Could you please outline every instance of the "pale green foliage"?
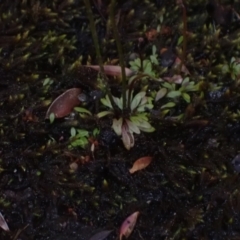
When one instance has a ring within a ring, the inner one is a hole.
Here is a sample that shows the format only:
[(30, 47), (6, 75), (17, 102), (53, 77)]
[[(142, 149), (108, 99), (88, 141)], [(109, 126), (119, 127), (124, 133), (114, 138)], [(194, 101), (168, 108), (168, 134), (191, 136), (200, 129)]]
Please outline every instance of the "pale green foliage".
[(232, 57), (230, 63), (231, 64), (227, 64), (223, 65), (222, 70), (222, 71), (224, 74), (228, 73), (230, 74), (232, 79), (235, 80), (239, 79), (240, 77), (240, 60), (235, 58), (236, 57)]
[(176, 99), (180, 97), (181, 97), (188, 103), (190, 103), (191, 99), (189, 94), (187, 93), (191, 92), (198, 91), (199, 87), (194, 81), (190, 81), (189, 77), (187, 77), (182, 81), (181, 85), (180, 85), (173, 83), (169, 83), (167, 82), (160, 84), (169, 91), (168, 92), (166, 95), (168, 98)]
[[(141, 131), (146, 132), (152, 132), (155, 130), (149, 122), (148, 115), (145, 111), (153, 108), (152, 99), (151, 97), (146, 96), (146, 92), (142, 91), (133, 96), (132, 92), (129, 99), (129, 93), (127, 90), (127, 101), (130, 101), (130, 118), (125, 118), (121, 117), (118, 119), (114, 117), (112, 127), (116, 134), (122, 137), (122, 140), (126, 149), (130, 150), (129, 149), (134, 146), (134, 133), (139, 135)], [(108, 96), (104, 97), (106, 98), (100, 99), (103, 105), (109, 108), (109, 110), (98, 113), (97, 116), (100, 118), (110, 114), (114, 114), (114, 110)], [(122, 98), (113, 97), (114, 102), (119, 109), (123, 110)]]
[(89, 132), (87, 130), (81, 129), (77, 129), (73, 127), (72, 127), (70, 131), (71, 136), (70, 139), (70, 144), (68, 146), (69, 150), (70, 149), (77, 147), (85, 148), (87, 146), (88, 142)]
[(153, 71), (153, 66), (155, 65), (159, 65), (158, 59), (157, 58), (157, 54), (156, 52), (157, 50), (155, 45), (153, 45), (152, 50), (152, 55), (148, 58), (150, 59), (145, 59), (141, 64), (141, 62), (140, 58), (135, 59), (134, 61), (130, 61), (129, 63), (131, 67), (131, 71), (132, 70), (136, 72), (137, 72), (141, 71), (144, 74), (148, 75), (150, 77), (155, 78), (156, 76), (156, 74), (154, 70)]

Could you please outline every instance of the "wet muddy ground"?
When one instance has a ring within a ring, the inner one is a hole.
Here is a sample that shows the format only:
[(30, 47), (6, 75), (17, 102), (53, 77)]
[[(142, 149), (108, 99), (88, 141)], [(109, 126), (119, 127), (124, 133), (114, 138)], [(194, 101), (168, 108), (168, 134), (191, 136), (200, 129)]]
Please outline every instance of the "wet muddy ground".
[[(156, 130), (152, 133), (142, 133), (135, 136), (135, 146), (129, 150), (125, 149), (120, 138), (116, 136), (111, 127), (112, 118), (83, 118), (75, 113), (67, 118), (55, 119), (52, 124), (45, 116), (50, 103), (69, 88), (80, 88), (87, 97), (91, 99), (91, 93), (97, 90), (97, 71), (82, 68), (84, 64), (98, 64), (88, 23), (88, 19), (83, 1), (33, 1), (29, 0), (15, 1), (0, 1), (0, 178), (0, 211), (11, 231), (6, 231), (0, 228), (0, 240), (47, 240), (88, 240), (96, 233), (106, 230), (113, 230), (106, 238), (102, 237), (91, 239), (119, 239), (119, 230), (122, 223), (127, 217), (136, 211), (140, 212), (136, 225), (129, 239), (154, 240), (186, 239), (219, 240), (240, 240), (240, 165), (235, 157), (240, 153), (240, 125), (239, 120), (240, 90), (239, 86), (240, 74), (234, 70), (225, 73), (221, 70), (234, 57), (239, 65), (240, 45), (240, 26), (239, 15), (240, 9), (237, 3), (223, 0), (219, 6), (215, 1), (185, 1), (187, 14), (188, 38), (185, 64), (194, 82), (202, 82), (199, 93), (191, 93), (191, 101), (187, 102), (182, 99), (166, 115), (158, 110), (170, 101), (167, 97), (160, 102), (155, 103), (151, 116), (151, 123)], [(150, 56), (153, 44), (158, 48), (160, 69), (167, 68), (163, 76), (172, 78), (171, 59), (172, 55), (180, 57), (178, 41), (182, 34), (182, 8), (174, 1), (124, 1), (116, 5), (116, 16), (120, 36), (124, 49), (126, 66), (130, 68), (129, 59), (136, 53), (144, 59)], [(118, 65), (118, 56), (109, 24), (108, 1), (91, 1), (104, 63), (110, 65)], [(69, 147), (72, 127), (92, 132), (86, 139), (87, 143), (86, 147)], [(133, 174), (128, 173), (135, 160), (145, 156), (153, 157), (149, 166)], [(121, 81), (110, 77), (110, 86), (113, 93), (117, 95), (121, 92)], [(95, 115), (99, 106), (99, 102), (90, 100), (83, 106)], [(154, 92), (158, 83), (147, 79), (150, 91)], [(160, 56), (163, 48), (171, 49), (169, 56)], [(158, 29), (160, 23), (162, 31), (154, 36), (148, 35)], [(90, 148), (95, 140), (95, 151)], [(93, 134), (93, 129), (97, 129), (97, 135)], [(182, 75), (189, 74), (184, 70)], [(163, 21), (158, 20), (163, 15)]]

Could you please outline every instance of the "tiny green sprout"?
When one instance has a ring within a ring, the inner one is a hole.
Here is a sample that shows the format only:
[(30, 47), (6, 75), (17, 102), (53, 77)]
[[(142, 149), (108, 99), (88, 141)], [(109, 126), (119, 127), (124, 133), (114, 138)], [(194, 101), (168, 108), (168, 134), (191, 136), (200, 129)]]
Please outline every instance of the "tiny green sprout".
[(53, 80), (49, 78), (45, 78), (47, 79), (44, 79), (43, 84), (43, 86), (50, 85), (53, 83)]
[(71, 137), (70, 138), (70, 144), (68, 146), (69, 150), (70, 149), (78, 147), (84, 148), (88, 145), (88, 141), (89, 133), (87, 130), (81, 129), (77, 129), (72, 127), (70, 130)]
[(54, 122), (55, 118), (55, 114), (53, 113), (52, 112), (49, 116), (50, 123), (52, 124)]

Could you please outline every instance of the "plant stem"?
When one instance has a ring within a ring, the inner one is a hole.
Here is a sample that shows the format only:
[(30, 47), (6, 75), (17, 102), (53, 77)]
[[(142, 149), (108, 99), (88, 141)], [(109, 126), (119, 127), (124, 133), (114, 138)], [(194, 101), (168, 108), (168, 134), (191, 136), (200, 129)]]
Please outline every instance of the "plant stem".
[(110, 18), (113, 31), (115, 40), (116, 42), (118, 52), (119, 60), (121, 68), (122, 74), (122, 90), (123, 106), (123, 110), (127, 109), (126, 108), (126, 99), (127, 83), (125, 70), (125, 66), (123, 52), (122, 46), (121, 44), (119, 35), (118, 30), (116, 24), (114, 13), (115, 6), (116, 0), (111, 0), (110, 9)]
[(90, 0), (84, 0), (84, 1), (86, 8), (90, 25), (90, 28), (92, 36), (95, 49), (98, 63), (100, 67), (100, 73), (101, 77), (100, 78), (101, 84), (109, 97), (110, 100), (113, 107), (115, 108), (116, 105), (114, 101), (109, 87), (108, 82), (106, 75), (104, 71), (103, 62), (101, 54), (100, 47), (96, 30), (94, 21), (94, 17), (91, 8)]
[(186, 55), (187, 39), (187, 18), (186, 9), (184, 3), (184, 1), (183, 0), (179, 0), (178, 2), (180, 6), (182, 8), (183, 28), (183, 44), (181, 60), (180, 69), (179, 71), (181, 72), (181, 71), (183, 64), (185, 64), (186, 59)]

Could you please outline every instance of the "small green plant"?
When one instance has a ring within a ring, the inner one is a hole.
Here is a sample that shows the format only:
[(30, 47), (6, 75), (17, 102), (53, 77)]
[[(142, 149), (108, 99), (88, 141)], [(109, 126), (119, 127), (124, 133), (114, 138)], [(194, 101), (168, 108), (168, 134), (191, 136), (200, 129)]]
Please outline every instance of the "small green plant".
[[(155, 130), (149, 122), (148, 113), (145, 111), (153, 108), (152, 99), (151, 97), (146, 96), (146, 92), (143, 91), (138, 93), (133, 97), (133, 93), (127, 90), (127, 102), (129, 102), (130, 108), (125, 117), (122, 113), (120, 117), (114, 117), (118, 114), (112, 105), (108, 96), (101, 99), (102, 104), (107, 107), (108, 107), (108, 111), (102, 111), (96, 115), (100, 118), (109, 115), (114, 115), (112, 126), (113, 129), (117, 135), (122, 137), (122, 140), (125, 147), (128, 150), (134, 146), (134, 133), (139, 135), (141, 131), (146, 132), (152, 132)], [(119, 111), (123, 112), (123, 100), (121, 96), (121, 98), (113, 97), (114, 101)]]
[(88, 141), (89, 133), (87, 130), (81, 129), (77, 129), (73, 127), (70, 130), (70, 134), (71, 134), (70, 138), (70, 142), (68, 146), (69, 149), (74, 149), (72, 148), (79, 147), (84, 148), (88, 145)]
[(222, 70), (222, 71), (224, 74), (229, 73), (232, 79), (234, 80), (238, 80), (240, 77), (240, 60), (235, 58), (236, 57), (232, 57), (229, 64), (227, 64), (223, 65)]
[(166, 97), (174, 99), (181, 97), (188, 103), (190, 103), (191, 99), (189, 92), (191, 92), (198, 91), (199, 87), (194, 81), (190, 81), (189, 77), (186, 77), (182, 82), (180, 86), (174, 83), (170, 83), (166, 82), (162, 83), (161, 85), (168, 90), (168, 94), (167, 92)]

